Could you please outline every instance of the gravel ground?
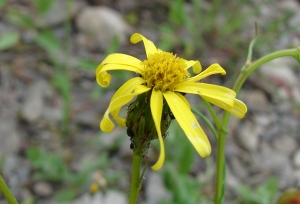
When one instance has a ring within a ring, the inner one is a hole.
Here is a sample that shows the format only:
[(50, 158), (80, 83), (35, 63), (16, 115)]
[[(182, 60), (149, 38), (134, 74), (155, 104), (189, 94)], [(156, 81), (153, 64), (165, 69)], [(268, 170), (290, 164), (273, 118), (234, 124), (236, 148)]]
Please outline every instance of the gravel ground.
[[(167, 14), (169, 10), (170, 1), (100, 0), (75, 0), (69, 5), (64, 1), (56, 1), (46, 15), (38, 16), (29, 0), (16, 1), (10, 0), (0, 14), (0, 36), (7, 31), (17, 32), (19, 36), (18, 42), (14, 47), (0, 52), (0, 171), (15, 195), (22, 202), (46, 204), (56, 203), (54, 196), (61, 190), (74, 187), (66, 178), (36, 179), (38, 168), (50, 169), (54, 165), (59, 166), (50, 155), (45, 155), (45, 164), (32, 164), (28, 158), (28, 150), (36, 147), (60, 156), (72, 173), (84, 171), (86, 164), (92, 164), (99, 160), (100, 155), (107, 155), (108, 162), (103, 160), (104, 166), (88, 171), (86, 183), (73, 191), (76, 195), (71, 204), (116, 203), (121, 204), (126, 203), (131, 169), (131, 157), (130, 142), (123, 129), (116, 127), (113, 132), (106, 134), (99, 132), (99, 122), (115, 89), (133, 75), (120, 73), (114, 78), (110, 88), (104, 90), (96, 86), (93, 65), (82, 62), (82, 59), (100, 63), (109, 51), (115, 48), (111, 42), (118, 38), (118, 52), (141, 57), (144, 52), (142, 46), (132, 46), (128, 40), (130, 35), (138, 31), (157, 44), (164, 36), (163, 25), (169, 22)], [(299, 63), (291, 58), (281, 58), (265, 65), (250, 77), (238, 97), (248, 105), (248, 112), (245, 118), (241, 120), (231, 117), (226, 149), (227, 171), (227, 186), (226, 203), (233, 203), (238, 194), (236, 189), (241, 185), (259, 186), (272, 177), (278, 178), (278, 193), (292, 187), (300, 187), (300, 142), (299, 137), (300, 115), (299, 107), (300, 101), (300, 80)], [(217, 62), (224, 66), (230, 76), (235, 68), (227, 68), (234, 66), (241, 67), (246, 57), (247, 46), (253, 35), (252, 25), (257, 21), (262, 33), (266, 31), (272, 34), (257, 46), (260, 48), (253, 53), (256, 58), (275, 50), (300, 46), (300, 2), (293, 0), (279, 1), (271, 4), (253, 0), (243, 4), (228, 4), (223, 10), (238, 9), (237, 12), (246, 12), (255, 8), (255, 13), (244, 18), (239, 32), (224, 36), (217, 34), (224, 42), (228, 39), (235, 40), (236, 45), (222, 47), (222, 40), (213, 36), (213, 32), (206, 36), (205, 54), (196, 49), (194, 53), (189, 55), (191, 59), (199, 59), (205, 68), (210, 63)], [(156, 204), (162, 198), (169, 198), (173, 195), (165, 188), (161, 173), (152, 171), (149, 167), (145, 175), (146, 180), (138, 203)], [(71, 102), (71, 116), (67, 138), (62, 138), (64, 101), (57, 86), (59, 72), (54, 65), (54, 61), (62, 67), (69, 67)], [(197, 173), (198, 177), (205, 186), (202, 190), (210, 199), (213, 195), (215, 146), (212, 140), (213, 152), (209, 163), (197, 157), (192, 171)], [(55, 51), (51, 55), (35, 43), (37, 34), (43, 32), (46, 28), (50, 29), (61, 43), (61, 49)], [(16, 8), (32, 17), (35, 26), (29, 29), (16, 25), (12, 19), (11, 8)], [(175, 35), (179, 39), (192, 39), (184, 27), (178, 26)], [(89, 186), (96, 180), (101, 189), (93, 195), (89, 194)], [(227, 22), (228, 16), (218, 15), (212, 23), (216, 23), (212, 27)], [(65, 37), (66, 20), (70, 19), (71, 33), (67, 41)], [(203, 10), (208, 10), (211, 5), (208, 1), (201, 0), (200, 4)], [(185, 54), (181, 45), (174, 44), (174, 53)], [(157, 155), (154, 150), (149, 153), (149, 162), (154, 163)], [(214, 83), (223, 83), (224, 79), (218, 76), (208, 79)], [(194, 8), (192, 3), (188, 0), (183, 7), (188, 11)], [(212, 170), (209, 176), (199, 173), (199, 169)], [(66, 52), (68, 48), (63, 42), (71, 41), (70, 53)], [(0, 204), (7, 203), (0, 193)], [(239, 45), (244, 50), (238, 50)], [(275, 28), (269, 29), (270, 24)], [(196, 100), (195, 105), (200, 102)]]

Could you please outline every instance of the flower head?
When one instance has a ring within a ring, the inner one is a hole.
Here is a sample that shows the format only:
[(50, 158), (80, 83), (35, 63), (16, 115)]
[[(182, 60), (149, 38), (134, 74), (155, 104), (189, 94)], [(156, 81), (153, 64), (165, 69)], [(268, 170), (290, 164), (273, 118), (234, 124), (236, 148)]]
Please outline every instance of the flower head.
[[(153, 136), (142, 140), (145, 146), (147, 142), (157, 137), (160, 144), (160, 155), (158, 160), (152, 169), (157, 170), (162, 166), (165, 157), (164, 148), (163, 135), (169, 126), (171, 114), (173, 115), (198, 153), (203, 157), (210, 155), (211, 151), (211, 147), (208, 139), (195, 117), (192, 113), (188, 102), (182, 93), (187, 93), (199, 95), (206, 100), (228, 111), (240, 119), (245, 115), (247, 108), (244, 103), (236, 99), (236, 93), (232, 90), (222, 86), (198, 82), (202, 79), (213, 74), (226, 74), (225, 70), (218, 64), (213, 64), (203, 71), (199, 61), (187, 60), (178, 57), (174, 54), (157, 49), (153, 43), (140, 34), (136, 33), (131, 36), (130, 41), (135, 44), (143, 40), (147, 58), (143, 61), (129, 55), (117, 53), (108, 55), (101, 64), (96, 68), (96, 77), (97, 81), (101, 86), (106, 87), (110, 84), (111, 76), (107, 71), (114, 70), (127, 70), (139, 74), (139, 77), (134, 77), (123, 84), (116, 92), (113, 96), (100, 124), (100, 129), (105, 132), (110, 132), (115, 126), (109, 117), (109, 113), (121, 127), (130, 126), (130, 131), (134, 130), (134, 134), (145, 134)], [(118, 116), (121, 108), (132, 100), (135, 96), (139, 96), (129, 107), (127, 120)], [(188, 70), (191, 66), (196, 75), (191, 78)], [(139, 127), (135, 127), (136, 121), (139, 121)], [(153, 126), (155, 132), (153, 135), (153, 129), (150, 128)], [(148, 119), (150, 114), (151, 120)]]

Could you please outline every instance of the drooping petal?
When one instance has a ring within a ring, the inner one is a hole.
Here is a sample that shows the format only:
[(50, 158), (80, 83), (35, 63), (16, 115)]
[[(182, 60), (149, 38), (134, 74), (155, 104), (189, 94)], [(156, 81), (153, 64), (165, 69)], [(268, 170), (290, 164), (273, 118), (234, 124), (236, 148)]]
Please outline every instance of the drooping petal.
[(208, 139), (206, 135), (200, 126), (197, 120), (190, 110), (181, 99), (181, 98), (176, 95), (175, 93), (168, 91), (169, 92), (164, 92), (163, 95), (167, 102), (172, 112), (176, 119), (188, 138), (195, 148), (200, 155), (202, 157), (206, 157), (210, 155), (211, 151), (211, 147)]
[(216, 63), (209, 66), (209, 67), (199, 74), (193, 77), (187, 79), (186, 81), (189, 82), (195, 82), (200, 80), (208, 76), (215, 74), (220, 74), (225, 75), (226, 73), (226, 71), (218, 64)]
[(236, 94), (234, 91), (228, 88), (221, 86), (211, 84), (201, 83), (189, 82), (185, 82), (180, 84), (175, 87), (175, 91), (187, 93), (195, 94), (199, 95), (204, 98), (205, 97), (210, 102), (222, 108), (226, 107), (228, 109), (233, 107)]
[(129, 102), (136, 96), (141, 94), (149, 90), (150, 88), (145, 87), (147, 86), (137, 85), (137, 87), (141, 86), (145, 88), (139, 88), (139, 91), (134, 91), (134, 93), (131, 93), (120, 95), (120, 91), (119, 93), (114, 94), (116, 95), (117, 94), (117, 96), (114, 96), (111, 101), (108, 108), (105, 113), (100, 123), (100, 129), (104, 132), (110, 132), (114, 128), (114, 124), (113, 123), (110, 119), (108, 114), (116, 110), (116, 113), (114, 113), (114, 117), (115, 117), (119, 114), (118, 113), (122, 107), (123, 106)]
[(191, 67), (193, 68), (193, 72), (196, 74), (200, 73), (202, 69), (200, 62), (197, 60), (198, 61), (190, 60), (188, 61), (186, 61), (187, 66), (186, 70), (187, 69)]
[(144, 68), (141, 61), (138, 59), (129, 55), (117, 53), (109, 55), (108, 55), (98, 67), (97, 66), (96, 73), (96, 79), (99, 85), (103, 87), (107, 87), (110, 83), (111, 77), (112, 76), (106, 72), (109, 70), (122, 70), (133, 71), (133, 72), (141, 74), (142, 73)]
[(134, 33), (131, 37), (130, 39), (131, 43), (135, 44), (141, 41), (143, 41), (145, 50), (146, 52), (147, 57), (151, 54), (157, 53), (158, 51), (156, 47), (153, 42), (149, 40), (142, 35), (138, 33)]
[(159, 90), (152, 89), (152, 93), (150, 102), (150, 106), (152, 115), (157, 133), (160, 145), (160, 154), (158, 160), (152, 167), (153, 170), (157, 170), (160, 169), (164, 162), (165, 155), (164, 144), (162, 135), (161, 130), (161, 121), (163, 105), (163, 99), (162, 92)]
[(226, 110), (238, 118), (243, 118), (245, 115), (247, 111), (247, 106), (241, 101), (237, 99), (235, 99), (234, 106), (230, 109), (224, 109)]
[[(140, 85), (146, 82), (140, 77), (136, 77), (131, 79), (130, 79), (121, 86), (115, 93), (111, 99), (111, 101), (118, 97), (126, 94), (131, 93)], [(126, 125), (126, 121), (125, 119), (118, 116), (120, 111), (122, 107), (120, 107), (116, 109), (112, 111), (111, 110), (111, 114), (118, 124), (119, 125), (122, 127), (125, 127)]]

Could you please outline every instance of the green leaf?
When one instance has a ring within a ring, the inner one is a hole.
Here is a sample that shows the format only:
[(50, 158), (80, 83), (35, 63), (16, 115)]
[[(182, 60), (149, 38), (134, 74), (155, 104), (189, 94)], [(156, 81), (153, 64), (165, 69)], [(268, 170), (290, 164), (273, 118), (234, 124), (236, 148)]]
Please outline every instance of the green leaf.
[(7, 4), (7, 0), (0, 0), (0, 8), (2, 8)]
[(186, 3), (182, 0), (175, 0), (174, 2), (173, 0), (170, 6), (169, 17), (172, 22), (178, 25), (180, 25), (184, 23), (185, 16), (184, 7), (184, 3)]
[(44, 30), (44, 31), (38, 34), (34, 39), (37, 44), (51, 54), (53, 54), (61, 49), (60, 43), (57, 38), (53, 33), (51, 30)]
[(65, 189), (58, 191), (56, 194), (54, 199), (59, 202), (63, 202), (73, 200), (75, 197), (76, 199), (77, 193), (77, 191), (73, 189)]
[(119, 48), (120, 45), (118, 36), (115, 35), (112, 39), (109, 46), (106, 51), (105, 54), (106, 55), (108, 55), (116, 52), (120, 49)]
[(9, 7), (8, 6), (7, 14), (6, 14), (9, 21), (17, 26), (28, 29), (32, 29), (34, 26), (33, 20), (32, 19), (30, 15), (29, 15), (25, 12), (19, 8)]
[(0, 51), (5, 50), (11, 48), (16, 45), (19, 40), (20, 37), (18, 32), (14, 31), (10, 31), (12, 32), (9, 32), (0, 37)]
[(26, 157), (35, 168), (37, 168), (37, 166), (40, 160), (41, 155), (39, 150), (36, 148), (28, 148), (26, 152)]
[(43, 15), (43, 14), (47, 13), (52, 6), (54, 2), (54, 0), (31, 0), (32, 4), (33, 3), (37, 10), (39, 14)]
[(67, 76), (61, 73), (59, 73), (55, 75), (53, 79), (53, 83), (56, 88), (58, 88), (62, 95), (64, 100), (67, 101), (69, 97), (70, 87), (71, 89), (70, 85), (69, 80)]
[(97, 67), (100, 63), (92, 60), (80, 59), (77, 62), (77, 66), (80, 68), (91, 71), (95, 72), (93, 71), (95, 71)]

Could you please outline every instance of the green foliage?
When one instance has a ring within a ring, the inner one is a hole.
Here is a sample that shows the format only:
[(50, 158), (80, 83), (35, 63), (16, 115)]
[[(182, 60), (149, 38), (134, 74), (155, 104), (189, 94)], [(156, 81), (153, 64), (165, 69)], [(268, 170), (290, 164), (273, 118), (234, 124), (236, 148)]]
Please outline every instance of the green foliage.
[(37, 180), (62, 181), (65, 176), (68, 172), (68, 170), (66, 164), (65, 164), (61, 155), (54, 155), (48, 152), (44, 151), (34, 148), (29, 148), (26, 153), (26, 155), (30, 162), (33, 168), (34, 168), (40, 171), (34, 174), (34, 179)]
[(43, 15), (48, 12), (48, 11), (51, 7), (55, 1), (55, 0), (30, 0), (34, 5), (36, 9), (40, 15)]
[(44, 49), (51, 54), (53, 54), (61, 49), (60, 43), (56, 36), (55, 36), (51, 30), (45, 30), (39, 33), (38, 33), (34, 40), (40, 47)]
[[(168, 203), (180, 204), (183, 203), (193, 204), (200, 203), (206, 204), (207, 203), (205, 196), (201, 194), (201, 189), (202, 183), (197, 179), (193, 178), (190, 174), (191, 169), (193, 166), (196, 152), (189, 141), (184, 133), (176, 121), (172, 121), (172, 123), (169, 129), (165, 147), (166, 149), (166, 160), (164, 166), (161, 170), (164, 181), (167, 188), (172, 194), (174, 196), (169, 200), (164, 200), (160, 202), (161, 204)], [(154, 146), (157, 144), (155, 142)]]
[(275, 199), (276, 193), (278, 190), (278, 182), (276, 178), (269, 178), (264, 184), (257, 187), (254, 191), (248, 186), (243, 185), (236, 188), (236, 190), (240, 197), (236, 203), (239, 204), (239, 203), (244, 204), (267, 204), (274, 203)]
[(22, 28), (29, 29), (33, 29), (34, 27), (34, 22), (30, 15), (23, 11), (19, 8), (11, 7), (9, 7), (6, 14), (9, 21), (17, 26), (21, 27)]
[(6, 5), (8, 0), (0, 0), (0, 8), (2, 8)]
[(95, 68), (100, 64), (98, 63), (100, 62), (91, 60), (83, 59), (79, 59), (77, 62), (77, 66), (82, 69), (87, 70), (93, 72), (95, 72)]
[(55, 198), (56, 201), (61, 202), (69, 201), (75, 199), (77, 195), (77, 193), (75, 189), (63, 189), (57, 192), (59, 193), (56, 193)]
[(117, 52), (119, 50), (119, 46), (120, 46), (119, 40), (117, 36), (114, 36), (111, 41), (110, 44), (105, 53), (105, 55), (109, 55), (109, 54)]
[(0, 37), (0, 51), (8, 49), (14, 47), (17, 43), (18, 42), (20, 37), (18, 32), (14, 31), (10, 31), (12, 32), (8, 32), (1, 36)]
[[(33, 176), (33, 180), (44, 180), (52, 182), (59, 182), (64, 184), (64, 188), (60, 189), (55, 197), (59, 201), (65, 201), (74, 199), (78, 194), (83, 187), (88, 183), (92, 172), (101, 169), (107, 168), (108, 163), (108, 154), (100, 154), (96, 161), (84, 163), (80, 166), (80, 171), (76, 172), (72, 171), (65, 162), (61, 154), (55, 154), (36, 148), (29, 148), (26, 152), (26, 156), (32, 166), (35, 170)], [(117, 177), (114, 178), (108, 173), (108, 180), (113, 180)]]
[(186, 174), (182, 174), (176, 169), (175, 165), (171, 163), (166, 163), (164, 167), (162, 174), (163, 175), (166, 187), (171, 191), (173, 195), (173, 199), (171, 203), (179, 204), (184, 203), (192, 204), (203, 203), (207, 203), (205, 200), (203, 195), (201, 195), (200, 190), (201, 185), (199, 181), (198, 180), (191, 177)]

